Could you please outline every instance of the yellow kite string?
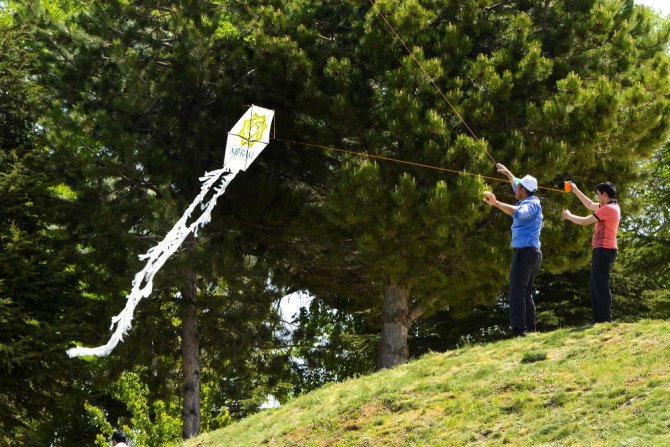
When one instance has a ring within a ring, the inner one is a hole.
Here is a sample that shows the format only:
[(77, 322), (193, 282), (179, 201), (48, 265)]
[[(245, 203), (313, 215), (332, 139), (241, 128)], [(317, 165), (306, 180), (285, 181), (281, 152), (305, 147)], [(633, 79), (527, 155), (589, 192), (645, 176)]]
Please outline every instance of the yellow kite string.
[[(349, 154), (355, 156), (381, 160), (433, 170), (452, 173), (460, 175), (478, 177), (499, 182), (508, 182), (507, 178), (492, 177), (460, 170), (456, 170), (433, 165), (415, 162), (357, 151), (309, 143), (293, 140), (278, 138), (274, 134), (272, 139), (278, 141), (306, 147)], [(550, 187), (538, 186), (538, 189), (542, 189), (559, 192), (565, 192), (562, 190)], [(260, 140), (247, 140), (252, 143), (262, 141)], [(230, 133), (234, 135), (242, 138), (246, 137)]]
[[(437, 166), (394, 158), (378, 155), (344, 149), (302, 142), (298, 141), (279, 138), (275, 137), (272, 138), (277, 141), (313, 148), (324, 150), (328, 150), (372, 159), (377, 159), (407, 165), (444, 172), (454, 173), (460, 175), (471, 176), (478, 177), (499, 182), (508, 182), (509, 180), (505, 178), (492, 177), (460, 170), (455, 170)], [(563, 190), (547, 187), (538, 186), (538, 189), (542, 189), (560, 192), (564, 192)]]
[(460, 113), (459, 113), (439, 87), (426, 71), (421, 64), (384, 15), (377, 7), (373, 0), (370, 0), (372, 7), (376, 10), (378, 14), (384, 21), (389, 28), (408, 53), (412, 59), (430, 82), (435, 88), (450, 107), (454, 113), (475, 139), (481, 143), (485, 151), (494, 163), (498, 163), (489, 152), (486, 148), (483, 140), (475, 134), (475, 133), (466, 122)]

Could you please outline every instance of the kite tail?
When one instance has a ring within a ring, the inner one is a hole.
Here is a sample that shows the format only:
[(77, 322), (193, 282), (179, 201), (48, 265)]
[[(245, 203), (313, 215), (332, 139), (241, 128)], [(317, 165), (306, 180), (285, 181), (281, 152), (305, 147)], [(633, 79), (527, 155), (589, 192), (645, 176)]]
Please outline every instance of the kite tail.
[[(229, 183), (236, 175), (224, 166), (224, 168), (206, 173), (200, 178), (202, 182), (201, 191), (163, 240), (145, 254), (139, 256), (141, 260), (148, 259), (144, 268), (136, 274), (132, 282), (133, 288), (128, 296), (126, 305), (120, 313), (112, 318), (112, 323), (110, 329), (116, 328), (106, 344), (95, 348), (75, 347), (65, 351), (70, 358), (84, 356), (108, 356), (127, 333), (131, 327), (134, 311), (140, 300), (150, 295), (152, 291), (154, 276), (177, 249), (190, 233), (197, 237), (197, 230), (207, 224), (211, 218), (211, 213), (218, 199), (225, 191)], [(187, 226), (187, 222), (198, 205), (204, 210), (197, 219)], [(214, 195), (204, 204), (205, 198), (210, 191), (217, 184)]]

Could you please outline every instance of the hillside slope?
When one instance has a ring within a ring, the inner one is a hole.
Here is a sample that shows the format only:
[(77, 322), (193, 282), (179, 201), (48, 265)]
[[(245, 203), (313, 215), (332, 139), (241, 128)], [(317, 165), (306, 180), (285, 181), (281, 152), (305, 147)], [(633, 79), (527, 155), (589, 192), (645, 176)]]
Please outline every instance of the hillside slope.
[(607, 324), (578, 329), (567, 329), (484, 345), (471, 346), (445, 353), (430, 354), (403, 366), (337, 384), (331, 384), (296, 399), (280, 408), (260, 413), (216, 432), (208, 433), (184, 443), (187, 447), (298, 446), (499, 446), (506, 445), (557, 446), (670, 446), (670, 321), (644, 321), (636, 324)]

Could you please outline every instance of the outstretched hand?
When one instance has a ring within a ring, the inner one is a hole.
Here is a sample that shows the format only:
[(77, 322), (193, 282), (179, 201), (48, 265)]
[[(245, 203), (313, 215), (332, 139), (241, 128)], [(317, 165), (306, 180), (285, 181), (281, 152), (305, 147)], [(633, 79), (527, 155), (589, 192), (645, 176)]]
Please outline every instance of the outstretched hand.
[(568, 210), (566, 209), (562, 211), (561, 216), (565, 219), (569, 220), (572, 215), (572, 213)]

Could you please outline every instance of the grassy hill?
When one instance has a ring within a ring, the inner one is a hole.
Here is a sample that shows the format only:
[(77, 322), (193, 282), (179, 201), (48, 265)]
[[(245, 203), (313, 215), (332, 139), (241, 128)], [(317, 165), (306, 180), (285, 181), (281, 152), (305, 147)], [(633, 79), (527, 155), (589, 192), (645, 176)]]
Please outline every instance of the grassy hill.
[(408, 364), (343, 383), (329, 385), (300, 397), (277, 409), (265, 411), (218, 431), (202, 435), (182, 444), (189, 447), (296, 446), (492, 446), (515, 445), (538, 446), (670, 446), (670, 321), (644, 321), (636, 324), (607, 324), (578, 329), (567, 329), (484, 345), (470, 346), (446, 353), (430, 354)]

